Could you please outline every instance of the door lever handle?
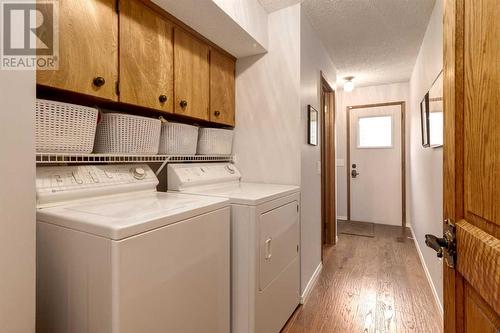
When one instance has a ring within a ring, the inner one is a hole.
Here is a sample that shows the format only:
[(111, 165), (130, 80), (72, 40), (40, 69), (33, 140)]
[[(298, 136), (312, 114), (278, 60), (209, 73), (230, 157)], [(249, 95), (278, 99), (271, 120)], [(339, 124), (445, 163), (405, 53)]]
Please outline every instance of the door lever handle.
[(434, 235), (428, 234), (425, 235), (425, 244), (429, 247), (436, 251), (438, 258), (444, 258), (447, 265), (451, 268), (455, 268), (456, 256), (456, 229), (455, 225), (448, 218), (445, 222), (446, 222), (446, 228), (443, 237), (439, 238)]
[(351, 174), (352, 178), (356, 178), (360, 173), (353, 169), (351, 172)]
[(425, 244), (432, 249), (437, 252), (437, 257), (442, 259), (443, 255), (443, 250), (447, 245), (447, 241), (443, 238), (439, 238), (434, 235), (429, 234), (425, 234)]

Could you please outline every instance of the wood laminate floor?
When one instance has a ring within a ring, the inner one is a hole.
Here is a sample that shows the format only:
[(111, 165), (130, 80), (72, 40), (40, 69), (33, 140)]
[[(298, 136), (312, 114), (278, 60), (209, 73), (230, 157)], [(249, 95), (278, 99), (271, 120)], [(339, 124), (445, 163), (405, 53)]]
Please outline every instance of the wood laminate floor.
[(442, 320), (420, 261), (409, 229), (404, 230), (400, 227), (375, 225), (375, 238), (340, 234), (338, 245), (324, 248), (323, 267), (317, 282), (305, 304), (297, 309), (281, 332), (285, 333), (346, 333), (357, 332), (378, 333), (387, 332), (438, 333), (442, 332)]

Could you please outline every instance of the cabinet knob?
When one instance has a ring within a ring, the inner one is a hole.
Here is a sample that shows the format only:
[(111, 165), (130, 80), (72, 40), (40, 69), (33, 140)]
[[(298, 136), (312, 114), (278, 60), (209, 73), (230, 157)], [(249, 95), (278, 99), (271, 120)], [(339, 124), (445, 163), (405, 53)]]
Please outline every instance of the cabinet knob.
[(220, 114), (220, 111), (215, 111), (214, 114), (216, 117), (220, 116), (221, 112)]
[(188, 104), (189, 103), (185, 100), (181, 100), (180, 102), (180, 106), (183, 108), (186, 108)]
[(164, 103), (167, 102), (168, 98), (167, 96), (162, 94), (162, 95), (159, 96), (159, 99), (160, 103)]
[(102, 87), (105, 83), (106, 82), (104, 78), (99, 76), (93, 79), (93, 84), (97, 87)]

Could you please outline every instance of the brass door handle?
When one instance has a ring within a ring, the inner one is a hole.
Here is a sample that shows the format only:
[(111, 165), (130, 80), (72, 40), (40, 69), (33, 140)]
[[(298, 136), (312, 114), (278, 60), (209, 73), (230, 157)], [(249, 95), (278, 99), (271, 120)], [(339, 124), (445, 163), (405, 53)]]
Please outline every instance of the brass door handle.
[(447, 247), (447, 243), (445, 238), (438, 238), (437, 236), (429, 234), (425, 234), (425, 244), (429, 247), (433, 249), (438, 254), (436, 254), (438, 258), (442, 258), (443, 256), (443, 249)]
[(444, 258), (447, 265), (451, 268), (455, 268), (456, 256), (456, 228), (450, 219), (445, 219), (446, 227), (443, 237), (441, 238), (431, 234), (425, 234), (425, 244), (429, 247), (436, 251), (438, 258)]

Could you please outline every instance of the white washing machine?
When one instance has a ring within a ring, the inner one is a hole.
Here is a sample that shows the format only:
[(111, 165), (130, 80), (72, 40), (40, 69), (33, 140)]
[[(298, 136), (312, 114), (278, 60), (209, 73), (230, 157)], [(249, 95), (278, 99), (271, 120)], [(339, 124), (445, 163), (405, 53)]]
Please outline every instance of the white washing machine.
[(231, 199), (231, 263), (232, 333), (278, 333), (292, 314), (299, 303), (300, 273), (299, 260), (299, 198), (299, 187), (295, 186), (241, 182), (241, 174), (233, 164), (227, 163), (205, 164), (169, 164), (168, 169), (168, 189), (172, 191)]
[(230, 211), (228, 199), (156, 192), (158, 180), (152, 170), (146, 165), (37, 167), (36, 187), (37, 198), (37, 332), (85, 332), (98, 333), (177, 332), (188, 333), (211, 332), (230, 332)]

